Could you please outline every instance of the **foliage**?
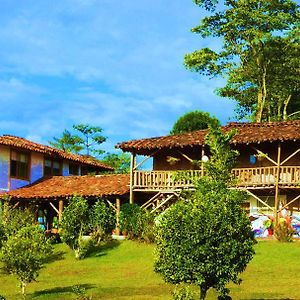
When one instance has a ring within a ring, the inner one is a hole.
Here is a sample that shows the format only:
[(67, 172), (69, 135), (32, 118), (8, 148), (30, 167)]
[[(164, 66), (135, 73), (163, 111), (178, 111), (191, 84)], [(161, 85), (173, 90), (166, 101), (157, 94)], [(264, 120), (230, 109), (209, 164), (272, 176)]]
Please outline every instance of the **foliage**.
[(141, 207), (139, 205), (135, 204), (126, 203), (122, 205), (121, 204), (120, 219), (120, 228), (123, 233), (127, 233), (129, 239), (133, 239), (138, 237), (140, 234), (140, 220), (139, 216), (141, 215), (142, 211)]
[(84, 234), (87, 230), (89, 226), (89, 210), (87, 201), (83, 197), (74, 195), (70, 200), (69, 205), (65, 208), (62, 216), (61, 231), (61, 238), (69, 247), (75, 251), (76, 258), (80, 259), (80, 253), (82, 244), (81, 241)]
[(1, 261), (3, 262), (5, 271), (10, 274), (16, 275), (21, 282), (22, 294), (25, 294), (25, 288), (27, 284), (36, 279), (39, 274), (40, 269), (42, 268), (46, 260), (53, 251), (50, 241), (45, 238), (45, 236), (38, 226), (29, 225), (21, 228), (12, 235), (11, 235), (3, 246), (1, 252)]
[(89, 236), (85, 237), (82, 237), (79, 241), (79, 246), (77, 251), (76, 252), (76, 258), (80, 260), (85, 258), (95, 249), (96, 245), (96, 241)]
[(8, 239), (11, 236), (15, 235), (18, 230), (29, 225), (34, 225), (35, 223), (35, 218), (33, 213), (29, 206), (29, 208), (13, 208), (13, 207), (8, 201), (4, 202), (2, 206), (2, 210), (0, 220), (0, 236), (2, 230), (2, 237), (4, 241)]
[(284, 219), (283, 220), (279, 220), (281, 221), (275, 226), (275, 229), (274, 234), (277, 240), (281, 242), (292, 242), (293, 240), (293, 236), (295, 232), (295, 231), (291, 225), (291, 223)]
[(141, 223), (141, 231), (140, 240), (146, 243), (153, 243), (155, 240), (155, 215), (152, 213), (148, 211), (143, 211), (141, 215), (140, 216), (141, 220), (140, 225)]
[(183, 194), (181, 200), (169, 208), (161, 217), (157, 225), (156, 234), (156, 241), (157, 245), (155, 257), (155, 271), (161, 274), (165, 281), (175, 284), (182, 283), (194, 283), (200, 287), (200, 299), (205, 299), (207, 291), (212, 287), (218, 291), (221, 300), (228, 297), (229, 290), (224, 286), (231, 281), (237, 284), (241, 282), (238, 275), (244, 271), (248, 263), (252, 258), (254, 253), (253, 246), (255, 241), (249, 220), (241, 206), (242, 202), (247, 199), (247, 194), (242, 191), (227, 188), (231, 181), (230, 174), (236, 153), (229, 149), (230, 132), (223, 134), (220, 129), (212, 126), (206, 140), (212, 154), (210, 162), (206, 164), (207, 176), (195, 182), (195, 191)]
[(144, 210), (138, 205), (134, 203), (134, 204), (125, 203), (121, 206), (120, 219), (120, 228), (123, 233), (127, 233), (129, 239), (135, 239), (149, 243), (154, 242), (154, 215)]
[(210, 181), (201, 181), (197, 187), (197, 191), (188, 198), (171, 206), (163, 215), (157, 227), (156, 239), (157, 243), (155, 267), (155, 271), (161, 274), (165, 281), (175, 284), (183, 282), (196, 284), (201, 288), (202, 299), (205, 299), (206, 292), (211, 287), (216, 288), (221, 295), (225, 295), (229, 292), (224, 286), (230, 281), (240, 283), (238, 276), (244, 270), (254, 254), (253, 248), (254, 238), (251, 229), (250, 223), (241, 206), (242, 201), (247, 197), (243, 192), (235, 190), (229, 190), (222, 184), (214, 183)]
[(77, 296), (76, 299), (77, 300), (91, 300), (92, 298), (92, 296), (87, 296), (86, 293), (86, 289), (83, 287), (79, 285), (74, 285), (72, 288), (73, 293)]
[(173, 126), (172, 130), (171, 130), (170, 134), (174, 135), (183, 133), (187, 132), (191, 132), (196, 130), (207, 129), (210, 123), (211, 124), (212, 123), (219, 124), (219, 122), (215, 117), (211, 117), (209, 113), (208, 112), (204, 112), (197, 110), (193, 111), (185, 114), (178, 119)]
[[(225, 1), (193, 0), (196, 4), (211, 11), (210, 15), (202, 19), (200, 24), (191, 30), (204, 38), (211, 37), (222, 38), (223, 42), (222, 47), (219, 52), (209, 48), (203, 48), (185, 56), (185, 67), (204, 75), (213, 76), (221, 75), (227, 77), (227, 85), (220, 91), (220, 95), (235, 99), (238, 103), (240, 110), (244, 113), (255, 113), (255, 121), (259, 122), (265, 119), (269, 120), (273, 115), (283, 117), (284, 102), (288, 101), (291, 108), (295, 81), (299, 85), (299, 75), (293, 73), (299, 65), (299, 22), (300, 18), (299, 7), (294, 1), (289, 0), (277, 1), (242, 0), (234, 1)], [(253, 96), (257, 99), (254, 103)], [(281, 52), (283, 46), (285, 51)]]
[(92, 236), (98, 244), (101, 241), (106, 240), (107, 238), (111, 236), (111, 231), (115, 228), (116, 224), (116, 215), (114, 211), (110, 206), (106, 205), (103, 199), (99, 199), (93, 206), (92, 211), (90, 218), (90, 224), (92, 232)]
[(61, 137), (53, 137), (53, 141), (49, 141), (50, 145), (54, 147), (62, 150), (66, 152), (79, 153), (83, 150), (85, 150), (85, 153), (88, 157), (92, 154), (98, 156), (104, 153), (104, 151), (98, 148), (99, 145), (106, 141), (106, 137), (101, 136), (102, 128), (98, 126), (94, 126), (87, 124), (77, 124), (73, 125), (73, 129), (78, 132), (78, 134), (74, 134), (68, 130), (64, 130)]
[(173, 294), (173, 299), (176, 300), (194, 300), (194, 294), (191, 290), (189, 286), (183, 285), (185, 286), (176, 286), (172, 294)]
[(214, 181), (228, 183), (232, 180), (230, 170), (234, 167), (238, 153), (237, 151), (231, 149), (230, 145), (230, 141), (236, 133), (235, 131), (231, 131), (224, 133), (221, 130), (221, 128), (215, 125), (211, 125), (210, 130), (205, 139), (205, 143), (209, 146), (209, 150), (211, 154), (209, 161), (204, 164), (205, 172), (210, 179)]
[(83, 144), (82, 146), (83, 140), (79, 136), (71, 134), (71, 132), (67, 130), (64, 130), (61, 137), (53, 137), (53, 141), (49, 141), (49, 144), (53, 147), (60, 149), (66, 152), (77, 153), (84, 149)]
[(108, 165), (114, 168), (114, 172), (119, 174), (121, 173), (122, 174), (129, 173), (130, 171), (130, 155), (127, 153), (118, 153), (120, 154), (112, 153), (106, 153), (102, 159), (103, 162)]
[(77, 131), (83, 136), (81, 144), (83, 145), (86, 151), (86, 155), (88, 156), (92, 153), (96, 155), (99, 155), (104, 153), (104, 151), (96, 148), (95, 146), (99, 146), (101, 144), (106, 141), (106, 137), (102, 136), (100, 133), (102, 132), (102, 128), (98, 126), (92, 126), (88, 124), (76, 124), (78, 125), (73, 125), (73, 128)]
[[(300, 67), (300, 50), (299, 43), (289, 37), (287, 38), (275, 38), (269, 41), (265, 41), (263, 54), (264, 60), (268, 60), (268, 67), (265, 73), (266, 97), (261, 117), (263, 121), (285, 121), (295, 117), (299, 117), (300, 103)], [(245, 57), (244, 61), (247, 61), (247, 69), (244, 64), (238, 67), (230, 73), (226, 86), (218, 90), (219, 95), (233, 99), (238, 101), (237, 113), (239, 117), (243, 117), (247, 114), (255, 113), (259, 83), (259, 70), (256, 66), (255, 58), (250, 51), (249, 53), (245, 53)]]

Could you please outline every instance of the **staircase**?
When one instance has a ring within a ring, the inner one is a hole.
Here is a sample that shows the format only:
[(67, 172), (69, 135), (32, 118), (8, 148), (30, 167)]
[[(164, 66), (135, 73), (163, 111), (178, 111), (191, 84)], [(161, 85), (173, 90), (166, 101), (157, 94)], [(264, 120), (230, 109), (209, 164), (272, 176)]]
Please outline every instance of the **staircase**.
[(150, 213), (159, 212), (161, 212), (165, 210), (173, 204), (178, 198), (178, 194), (177, 194), (174, 192), (159, 192), (156, 194), (149, 200), (140, 207), (144, 209), (150, 211)]

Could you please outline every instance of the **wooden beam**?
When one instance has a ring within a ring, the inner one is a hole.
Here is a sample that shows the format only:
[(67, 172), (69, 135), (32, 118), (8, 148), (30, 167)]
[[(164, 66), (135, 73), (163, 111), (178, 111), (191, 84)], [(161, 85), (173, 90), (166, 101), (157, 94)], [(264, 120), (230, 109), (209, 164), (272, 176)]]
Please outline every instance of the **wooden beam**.
[(140, 207), (142, 208), (146, 208), (148, 207), (148, 203), (149, 204), (154, 201), (154, 200), (160, 196), (161, 192), (159, 190), (157, 193), (146, 202)]
[(17, 208), (19, 206), (20, 202), (17, 202), (13, 207), (13, 209)]
[(298, 153), (300, 152), (300, 148), (294, 152), (284, 160), (281, 162), (281, 166), (282, 165), (292, 158), (293, 157)]
[(275, 224), (278, 224), (279, 220), (278, 212), (279, 208), (279, 184), (280, 170), (281, 152), (281, 144), (279, 141), (278, 146), (277, 164), (277, 168), (275, 182)]
[(58, 212), (59, 210), (58, 214), (59, 224), (62, 220), (62, 216), (64, 207), (64, 202), (63, 200), (59, 200), (59, 207)]
[(290, 201), (281, 208), (278, 212), (285, 208), (286, 208), (291, 204), (300, 198), (300, 195), (297, 196)]
[(270, 206), (265, 202), (257, 196), (248, 190), (246, 189), (244, 190), (250, 195), (256, 199), (264, 205), (270, 209), (275, 212), (274, 208), (273, 208)]
[(116, 213), (117, 211), (117, 210), (116, 206), (111, 203), (107, 198), (106, 200), (110, 207), (111, 206), (113, 208)]
[(251, 147), (258, 152), (260, 154), (264, 155), (265, 157), (266, 158), (275, 165), (277, 165), (277, 162), (272, 159), (265, 153), (258, 149), (254, 147)]
[(185, 154), (183, 153), (179, 150), (176, 151), (180, 154), (190, 162), (192, 163), (195, 161), (189, 157)]
[(158, 150), (157, 150), (149, 155), (142, 161), (135, 166), (134, 169), (135, 170), (140, 166), (143, 164), (157, 153), (161, 150), (160, 149)]
[(134, 170), (136, 166), (136, 155), (137, 154), (133, 153), (131, 155), (130, 173), (130, 199), (129, 199), (131, 204), (134, 203), (134, 194), (133, 190), (134, 178)]
[(55, 207), (53, 203), (49, 201), (50, 206), (54, 209), (57, 214), (59, 215), (59, 210)]
[(120, 235), (120, 208), (121, 204), (120, 203), (120, 199), (118, 198), (116, 198), (116, 234), (119, 235)]

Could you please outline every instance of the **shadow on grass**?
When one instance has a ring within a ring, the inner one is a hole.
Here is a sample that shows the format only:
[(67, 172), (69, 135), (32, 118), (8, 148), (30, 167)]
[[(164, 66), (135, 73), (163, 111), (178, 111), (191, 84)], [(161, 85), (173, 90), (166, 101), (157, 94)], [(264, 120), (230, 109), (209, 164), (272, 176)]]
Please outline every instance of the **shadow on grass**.
[(89, 250), (86, 257), (99, 257), (107, 255), (108, 252), (113, 249), (119, 246), (120, 245), (120, 241), (116, 240), (111, 240), (113, 241), (102, 242), (98, 245), (96, 245), (92, 247)]
[(51, 263), (56, 261), (63, 260), (65, 257), (66, 252), (62, 251), (56, 251), (53, 253), (47, 258), (46, 263)]
[[(33, 299), (40, 296), (44, 296), (56, 294), (61, 295), (65, 293), (74, 293), (74, 287), (77, 285), (71, 285), (73, 286), (58, 287), (37, 291), (32, 294), (31, 297)], [(95, 285), (91, 284), (79, 284), (77, 286), (85, 290), (87, 290), (91, 289), (95, 287)]]

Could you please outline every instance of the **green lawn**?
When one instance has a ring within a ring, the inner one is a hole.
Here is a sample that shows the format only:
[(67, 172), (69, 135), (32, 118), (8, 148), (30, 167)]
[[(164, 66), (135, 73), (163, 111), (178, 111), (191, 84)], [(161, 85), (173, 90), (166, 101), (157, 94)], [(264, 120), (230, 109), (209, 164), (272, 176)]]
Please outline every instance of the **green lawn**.
[[(172, 299), (170, 292), (172, 287), (164, 283), (159, 276), (153, 273), (153, 246), (126, 241), (120, 243), (116, 243), (110, 247), (104, 248), (99, 252), (81, 261), (76, 261), (72, 253), (66, 246), (61, 244), (56, 246), (56, 251), (62, 253), (62, 257), (58, 260), (52, 262), (43, 269), (37, 281), (28, 285), (28, 299), (76, 299), (71, 287), (77, 284), (85, 287), (88, 295), (92, 295), (94, 299)], [(256, 246), (256, 255), (243, 275), (243, 283), (239, 286), (231, 286), (231, 294), (233, 299), (300, 299), (300, 242), (289, 244), (281, 244), (275, 241), (261, 241)], [(19, 293), (18, 282), (14, 277), (0, 274), (0, 293), (8, 299), (22, 299)], [(207, 299), (216, 299), (215, 293), (211, 290)]]

